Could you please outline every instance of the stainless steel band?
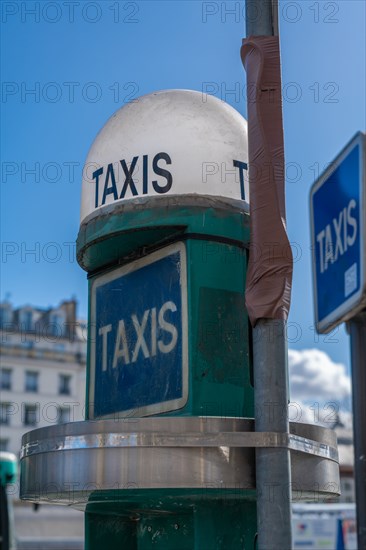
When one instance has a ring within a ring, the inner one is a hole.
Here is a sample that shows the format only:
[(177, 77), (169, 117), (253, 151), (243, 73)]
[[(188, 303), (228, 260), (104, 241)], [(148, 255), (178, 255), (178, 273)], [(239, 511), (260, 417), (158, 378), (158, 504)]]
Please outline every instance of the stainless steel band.
[(339, 494), (339, 469), (335, 435), (333, 431), (320, 426), (290, 422), (290, 434), (254, 431), (254, 420), (245, 418), (191, 417), (165, 417), (120, 418), (92, 421), (75, 422), (36, 429), (23, 436), (21, 457), (22, 473), (20, 484), (20, 498), (34, 501), (53, 502), (84, 508), (90, 500), (131, 500), (130, 488), (139, 491), (160, 489), (186, 491), (190, 494), (204, 490), (209, 495), (215, 495), (215, 490), (234, 491), (237, 498), (253, 498), (244, 491), (255, 489), (255, 447), (282, 447), (291, 449), (292, 490), (293, 500), (316, 500), (321, 495), (327, 497)]
[(233, 432), (211, 433), (195, 433), (175, 434), (160, 432), (126, 433), (99, 433), (84, 435), (66, 436), (62, 438), (53, 438), (27, 443), (21, 448), (21, 458), (43, 453), (81, 449), (141, 447), (224, 447), (233, 448), (280, 447), (332, 460), (338, 463), (338, 451), (335, 447), (296, 435), (271, 432)]

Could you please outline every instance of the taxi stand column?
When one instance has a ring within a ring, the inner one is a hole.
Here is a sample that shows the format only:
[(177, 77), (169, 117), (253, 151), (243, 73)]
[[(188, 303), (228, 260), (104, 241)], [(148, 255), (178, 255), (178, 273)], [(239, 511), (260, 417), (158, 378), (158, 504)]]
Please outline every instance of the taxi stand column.
[[(188, 317), (188, 394), (186, 403), (181, 409), (160, 414), (178, 417), (201, 417), (204, 427), (209, 428), (208, 417), (240, 418), (253, 416), (253, 383), (250, 362), (249, 329), (244, 300), (246, 269), (246, 250), (243, 245), (249, 241), (248, 215), (232, 208), (213, 208), (208, 200), (204, 206), (193, 206), (201, 201), (196, 199), (189, 207), (177, 206), (168, 210), (162, 206), (152, 212), (156, 226), (151, 225), (151, 233), (158, 226), (166, 242), (174, 241), (182, 244), (186, 252)], [(160, 548), (224, 548), (253, 547), (256, 533), (256, 506), (253, 492), (238, 484), (234, 489), (226, 489), (219, 478), (200, 490), (135, 488), (103, 493), (105, 501), (93, 503), (93, 496), (86, 508), (86, 549), (97, 550), (105, 543), (110, 548), (149, 548), (158, 543)], [(121, 213), (94, 220), (94, 233), (87, 226), (81, 229), (78, 240), (79, 261), (88, 263), (89, 270), (97, 269), (99, 274), (90, 276), (90, 289), (101, 274), (103, 264), (110, 268), (110, 256), (103, 251), (110, 249), (107, 234), (101, 243), (100, 238), (107, 226), (120, 253), (119, 262), (124, 262), (124, 251), (130, 252), (146, 216), (146, 207), (128, 213), (125, 208)], [(118, 423), (133, 423), (134, 418), (124, 418), (124, 411), (112, 415)], [(84, 255), (84, 250), (97, 259), (93, 266)], [(150, 239), (149, 228), (144, 229), (146, 243)], [(139, 406), (128, 414), (139, 415)], [(155, 242), (152, 250), (159, 246), (159, 242)], [(142, 247), (136, 253), (141, 255)], [(143, 317), (139, 310), (137, 317)], [(146, 290), (150, 283), (146, 280)]]
[(81, 223), (77, 241), (77, 260), (89, 277), (89, 316), (86, 401), (87, 421), (44, 427), (25, 434), (22, 439), (20, 497), (26, 500), (70, 505), (85, 511), (85, 550), (115, 549), (142, 550), (158, 548), (235, 550), (239, 548), (254, 549), (257, 541), (255, 462), (255, 447), (292, 451), (292, 473), (298, 496), (305, 498), (338, 493), (339, 473), (335, 434), (324, 428), (292, 423), (290, 433), (254, 432), (254, 401), (251, 336), (245, 303), (249, 240), (248, 190), (247, 123), (232, 107), (213, 97), (186, 90), (170, 90), (150, 94), (120, 108), (103, 127), (90, 149), (83, 175)]
[[(125, 480), (125, 485), (114, 490), (95, 491), (88, 500), (85, 517), (87, 550), (96, 550), (106, 543), (109, 548), (149, 548), (155, 545), (168, 548), (224, 548), (253, 547), (256, 534), (256, 508), (253, 481), (253, 450), (238, 451), (225, 447), (212, 450), (179, 448), (198, 425), (201, 433), (234, 431), (239, 419), (254, 417), (253, 385), (248, 317), (245, 308), (245, 289), (249, 220), (245, 198), (246, 174), (246, 122), (232, 108), (209, 96), (205, 98), (197, 92), (170, 91), (143, 97), (130, 108), (141, 121), (150, 108), (152, 118), (160, 103), (160, 120), (163, 127), (174, 126), (175, 135), (169, 140), (155, 127), (156, 154), (148, 154), (142, 142), (134, 151), (133, 165), (140, 166), (138, 177), (126, 177), (121, 196), (129, 185), (130, 196), (113, 204), (110, 200), (114, 195), (112, 171), (96, 158), (93, 147), (87, 160), (100, 163), (98, 197), (110, 203), (83, 218), (77, 242), (78, 263), (89, 273), (90, 325), (87, 391), (88, 419), (113, 418), (116, 426), (140, 429), (139, 438), (148, 438), (151, 424), (161, 432), (174, 429), (172, 449), (163, 456), (165, 475), (158, 484), (155, 464), (149, 463), (149, 447), (137, 450), (143, 472)], [(236, 133), (231, 151), (205, 152), (204, 148), (215, 143), (214, 133)], [(189, 170), (195, 161), (192, 151), (184, 152), (187, 146), (204, 127), (208, 123), (205, 143), (199, 140), (196, 172), (190, 177)], [(131, 119), (131, 135), (122, 127), (114, 141), (133, 139), (137, 121)], [(210, 195), (215, 189), (214, 178), (221, 194), (230, 191), (234, 199)], [(192, 132), (179, 142), (179, 133), (188, 123)], [(173, 304), (160, 318), (161, 307), (168, 303)], [(222, 468), (237, 471), (227, 479)], [(103, 359), (103, 337), (107, 348), (109, 357)], [(150, 336), (154, 330), (160, 334), (154, 344)], [(168, 480), (171, 469), (176, 479)], [(181, 174), (177, 173), (179, 161), (182, 165)], [(194, 113), (196, 122), (190, 122)]]

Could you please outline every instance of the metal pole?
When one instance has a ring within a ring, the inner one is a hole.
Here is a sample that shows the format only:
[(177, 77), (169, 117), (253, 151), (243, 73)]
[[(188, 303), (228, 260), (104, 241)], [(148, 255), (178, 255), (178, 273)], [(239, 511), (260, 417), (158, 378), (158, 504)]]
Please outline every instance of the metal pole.
[[(289, 433), (288, 410), (288, 384), (286, 326), (286, 321), (267, 319), (259, 319), (253, 330), (253, 347), (255, 402), (255, 430)], [(292, 550), (291, 506), (291, 472), (290, 451), (286, 449), (263, 448), (256, 450), (257, 523), (258, 533), (258, 550)], [(246, 36), (272, 36), (278, 34), (277, 1), (254, 0), (251, 4), (257, 16), (252, 18), (247, 11)]]
[(250, 0), (246, 2), (246, 36), (278, 36), (278, 0)]
[(356, 505), (358, 546), (359, 550), (366, 550), (366, 310), (353, 318), (348, 322), (351, 344), (352, 384), (353, 408), (354, 453), (354, 463), (356, 494)]
[[(288, 433), (289, 429), (288, 414), (287, 365), (286, 322), (268, 319), (260, 319), (253, 330), (255, 405), (255, 431), (270, 431), (282, 433)], [(286, 449), (263, 448), (256, 450), (257, 521), (258, 531), (258, 550), (290, 550), (292, 546), (291, 507), (291, 484), (290, 451)]]

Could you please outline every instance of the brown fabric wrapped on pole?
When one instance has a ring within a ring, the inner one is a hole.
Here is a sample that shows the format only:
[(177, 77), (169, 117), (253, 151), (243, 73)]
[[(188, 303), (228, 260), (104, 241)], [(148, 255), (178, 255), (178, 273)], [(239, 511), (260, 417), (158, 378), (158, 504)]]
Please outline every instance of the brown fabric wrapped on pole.
[(287, 320), (290, 306), (293, 264), (292, 253), (286, 231), (284, 176), (284, 151), (282, 117), (280, 60), (279, 51), (279, 40), (277, 36), (251, 36), (243, 41), (241, 56), (247, 75), (249, 146), (250, 227), (251, 231), (251, 238), (246, 287), (246, 305), (252, 326), (261, 318)]

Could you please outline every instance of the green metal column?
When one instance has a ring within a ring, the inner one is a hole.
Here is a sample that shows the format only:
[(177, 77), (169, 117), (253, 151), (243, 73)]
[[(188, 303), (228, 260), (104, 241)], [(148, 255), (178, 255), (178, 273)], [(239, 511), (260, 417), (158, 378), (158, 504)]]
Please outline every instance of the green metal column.
[[(185, 242), (187, 256), (189, 371), (189, 389), (187, 403), (183, 408), (164, 414), (168, 416), (231, 417), (253, 417), (253, 391), (250, 352), (249, 324), (244, 305), (244, 296), (247, 255), (245, 245), (249, 240), (248, 217), (243, 210), (216, 205), (216, 208), (201, 206), (160, 208), (148, 210), (144, 207), (130, 214), (126, 208), (83, 225), (78, 236), (78, 261), (90, 272), (90, 281), (115, 265), (128, 262), (135, 258), (175, 241)], [(256, 506), (254, 492), (239, 488), (235, 490), (222, 487), (218, 478), (216, 486), (204, 487), (200, 490), (184, 489), (167, 490), (130, 488), (95, 494), (85, 508), (86, 550), (98, 550), (103, 546), (109, 549), (144, 550), (152, 548), (199, 549), (203, 550), (244, 548), (252, 550), (255, 546), (256, 526)], [(136, 247), (137, 242), (145, 245)]]
[(86, 548), (94, 550), (104, 547), (110, 549), (140, 550), (167, 549), (187, 550), (198, 549), (202, 550), (221, 549), (231, 550), (244, 549), (255, 550), (255, 537), (256, 509), (252, 502), (222, 498), (205, 500), (193, 500), (179, 511), (166, 512), (160, 514), (148, 512), (136, 519), (124, 517), (123, 512), (114, 505), (109, 508), (106, 506), (97, 510), (91, 510), (86, 513)]

